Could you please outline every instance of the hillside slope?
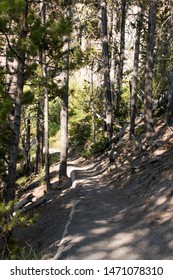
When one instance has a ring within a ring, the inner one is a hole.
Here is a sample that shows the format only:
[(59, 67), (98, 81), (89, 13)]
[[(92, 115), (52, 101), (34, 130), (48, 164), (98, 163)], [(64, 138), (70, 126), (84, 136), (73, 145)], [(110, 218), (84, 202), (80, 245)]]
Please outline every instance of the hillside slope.
[[(23, 229), (17, 229), (15, 234), (20, 242), (30, 244), (36, 252), (42, 252), (42, 258), (67, 259), (173, 259), (173, 239), (172, 237), (173, 225), (173, 131), (162, 121), (158, 121), (156, 125), (156, 134), (152, 141), (146, 142), (141, 134), (131, 144), (128, 139), (128, 131), (120, 141), (114, 146), (115, 154), (115, 163), (110, 166), (108, 152), (86, 163), (79, 160), (80, 159), (69, 162), (69, 169), (73, 182), (72, 187), (61, 190), (53, 190), (47, 195), (48, 203), (38, 209), (40, 215), (38, 221), (31, 227)], [(57, 166), (52, 167), (55, 182)], [(141, 131), (142, 125), (140, 122), (138, 131)]]

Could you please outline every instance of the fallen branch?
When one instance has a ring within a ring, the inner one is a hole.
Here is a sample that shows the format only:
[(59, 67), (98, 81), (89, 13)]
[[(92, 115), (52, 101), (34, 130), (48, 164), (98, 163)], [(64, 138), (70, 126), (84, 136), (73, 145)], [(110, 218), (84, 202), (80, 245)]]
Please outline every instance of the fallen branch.
[[(38, 198), (35, 202), (32, 202), (28, 205), (19, 209), (18, 208), (18, 213), (20, 214), (30, 210), (39, 206), (47, 202), (47, 201), (46, 197), (42, 197)], [(13, 214), (13, 216), (15, 216), (17, 211), (14, 211)]]
[(14, 212), (15, 212), (20, 209), (24, 207), (24, 206), (30, 202), (32, 202), (33, 196), (34, 198), (33, 194), (29, 194), (29, 195), (19, 202), (14, 205)]
[(30, 204), (25, 207), (24, 208), (25, 211), (28, 211), (43, 204), (47, 202), (47, 201), (46, 197), (41, 197), (39, 198), (34, 202)]
[(124, 135), (125, 134), (127, 129), (129, 126), (129, 124), (128, 124), (122, 128), (116, 135), (117, 136), (112, 137), (111, 141), (111, 145), (113, 143), (117, 143)]

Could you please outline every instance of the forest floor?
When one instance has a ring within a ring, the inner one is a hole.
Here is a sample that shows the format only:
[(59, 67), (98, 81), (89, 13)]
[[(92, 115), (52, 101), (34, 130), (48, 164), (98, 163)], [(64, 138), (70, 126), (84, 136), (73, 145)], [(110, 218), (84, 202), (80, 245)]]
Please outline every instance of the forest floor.
[[(173, 145), (173, 131), (162, 121), (158, 121), (156, 127), (156, 134), (152, 141), (146, 142), (140, 137), (132, 142), (128, 141), (128, 131), (114, 147), (116, 154), (115, 163), (110, 167), (108, 151), (105, 153), (87, 162), (80, 158), (68, 160), (68, 173), (72, 180), (72, 185), (63, 189), (57, 189), (58, 177), (58, 163), (51, 166), (51, 174), (53, 189), (46, 195), (47, 199), (47, 203), (31, 213), (35, 211), (39, 212), (39, 217), (34, 225), (24, 228), (16, 228), (15, 235), (21, 244), (25, 245), (26, 243), (33, 247), (35, 252), (41, 252), (42, 259), (77, 259), (81, 260), (88, 259), (106, 260), (117, 259), (173, 259)], [(33, 190), (35, 196), (42, 196), (45, 187), (42, 185)]]

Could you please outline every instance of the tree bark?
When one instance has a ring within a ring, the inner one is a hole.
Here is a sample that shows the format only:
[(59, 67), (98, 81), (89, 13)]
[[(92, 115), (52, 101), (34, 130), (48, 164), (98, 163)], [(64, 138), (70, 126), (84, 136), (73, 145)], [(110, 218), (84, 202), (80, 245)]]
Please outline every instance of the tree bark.
[(158, 1), (156, 0), (152, 0), (150, 4), (149, 11), (148, 35), (147, 44), (147, 54), (146, 58), (145, 77), (145, 87), (144, 104), (145, 108), (144, 112), (145, 116), (144, 119), (146, 130), (146, 137), (148, 138), (153, 136), (154, 132), (154, 125), (152, 111), (152, 88), (153, 68), (153, 63), (155, 34), (156, 25), (156, 21), (157, 5)]
[(101, 1), (101, 9), (102, 29), (102, 47), (103, 61), (103, 65), (104, 85), (104, 89), (106, 105), (106, 127), (108, 134), (110, 140), (111, 140), (113, 132), (113, 122), (112, 103), (111, 93), (110, 76), (109, 57), (109, 52), (108, 37), (107, 18), (107, 5), (106, 1), (102, 0)]
[(29, 194), (29, 195), (14, 205), (14, 207), (13, 211), (15, 212), (20, 209), (24, 207), (24, 206), (30, 202), (32, 202), (33, 197), (34, 198), (33, 194)]
[[(44, 85), (43, 89), (44, 93), (44, 135), (45, 153), (45, 167), (46, 179), (46, 183), (47, 191), (51, 190), (50, 189), (50, 179), (49, 160), (49, 102), (48, 98), (47, 79), (47, 73), (46, 58), (46, 54), (45, 50), (44, 45), (42, 45), (41, 52), (41, 56), (42, 64), (41, 62), (42, 67), (43, 85)], [(44, 0), (41, 0), (40, 3), (40, 12), (41, 22), (43, 26), (45, 25), (46, 21), (46, 12), (45, 10), (46, 8)], [(43, 40), (44, 42), (44, 37)]]
[(134, 135), (135, 126), (136, 112), (136, 98), (137, 92), (138, 74), (139, 62), (140, 44), (141, 31), (142, 17), (142, 9), (140, 6), (139, 9), (137, 19), (137, 23), (135, 39), (134, 54), (133, 72), (133, 76), (131, 85), (130, 108), (130, 138), (131, 140)]
[(29, 175), (31, 171), (31, 167), (30, 154), (30, 139), (31, 131), (30, 127), (31, 125), (30, 114), (29, 114), (27, 119), (26, 136), (26, 174)]
[[(169, 70), (168, 83), (168, 101), (166, 113), (166, 120), (168, 125), (171, 126), (173, 125), (173, 59), (171, 59), (171, 65)], [(170, 1), (170, 10), (171, 14), (170, 21), (170, 48), (172, 52), (173, 46), (173, 1), (171, 0)], [(171, 56), (172, 58), (172, 54), (171, 52)]]
[(37, 111), (37, 123), (36, 140), (36, 158), (35, 173), (38, 174), (43, 166), (43, 155), (44, 137), (44, 98), (42, 95), (40, 96), (39, 97)]
[(65, 56), (64, 59), (64, 63), (66, 66), (66, 68), (64, 72), (64, 90), (63, 94), (61, 98), (61, 106), (60, 121), (61, 133), (60, 148), (61, 146), (60, 153), (60, 158), (59, 177), (59, 183), (61, 184), (67, 177), (67, 160), (68, 152), (67, 154), (68, 148), (68, 104), (69, 84), (69, 42), (66, 42), (64, 49)]
[[(9, 160), (8, 171), (8, 176), (6, 188), (5, 193), (5, 200), (7, 204), (10, 200), (14, 200), (15, 196), (15, 190), (16, 172), (17, 158), (18, 154), (19, 138), (20, 134), (21, 118), (21, 98), (23, 93), (24, 81), (25, 58), (25, 50), (19, 46), (17, 46), (17, 72), (16, 91), (14, 109), (14, 116), (12, 126), (12, 136), (10, 146)], [(27, 21), (28, 9), (28, 5), (27, 1), (25, 5), (25, 9), (23, 12), (21, 16), (21, 23), (20, 21), (21, 27), (21, 31), (19, 34), (18, 38), (18, 42), (25, 39), (27, 35), (28, 31)]]
[[(68, 177), (67, 174), (67, 166), (68, 146), (68, 106), (69, 86), (69, 58), (70, 40), (69, 35), (65, 36), (64, 37), (64, 42), (65, 42), (63, 50), (64, 52), (64, 89), (63, 93), (61, 97), (61, 103), (60, 124), (61, 133), (60, 146), (60, 158), (59, 177), (59, 183), (60, 185), (64, 183)], [(69, 16), (70, 12), (70, 8), (68, 5), (65, 10), (65, 17)]]
[(125, 43), (125, 31), (126, 13), (126, 8), (127, 0), (122, 0), (121, 5), (121, 21), (120, 38), (120, 46), (119, 57), (119, 61), (117, 73), (117, 93), (116, 100), (117, 98), (116, 105), (116, 111), (118, 115), (120, 111), (122, 90), (123, 73), (124, 61)]
[(114, 116), (116, 109), (116, 94), (115, 85), (117, 69), (117, 57), (118, 53), (117, 42), (116, 38), (117, 38), (116, 26), (117, 16), (117, 12), (116, 10), (114, 1), (111, 1), (110, 12), (110, 24), (111, 28), (109, 34), (109, 42), (111, 46), (110, 63), (110, 74), (111, 92), (112, 104), (113, 116)]

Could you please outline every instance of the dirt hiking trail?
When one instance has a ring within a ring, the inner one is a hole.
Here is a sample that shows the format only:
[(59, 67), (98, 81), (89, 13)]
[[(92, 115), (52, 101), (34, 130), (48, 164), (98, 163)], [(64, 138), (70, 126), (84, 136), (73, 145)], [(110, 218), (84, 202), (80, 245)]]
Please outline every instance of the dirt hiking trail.
[[(39, 209), (40, 215), (38, 221), (30, 228), (22, 229), (18, 229), (16, 234), (21, 242), (28, 242), (36, 250), (45, 252), (44, 259), (61, 259), (78, 260), (95, 259), (99, 260), (128, 259), (173, 259), (173, 165), (173, 136), (171, 131), (163, 125), (157, 126), (157, 141), (154, 140), (143, 148), (143, 144), (136, 143), (135, 149), (128, 141), (126, 136), (116, 145), (117, 157), (115, 160), (116, 165), (110, 168), (110, 166), (107, 153), (94, 159), (87, 164), (77, 160), (69, 161), (68, 166), (68, 173), (72, 180), (72, 186), (63, 190), (53, 190), (48, 195), (48, 203)], [(55, 165), (52, 170), (52, 175), (57, 168)]]

